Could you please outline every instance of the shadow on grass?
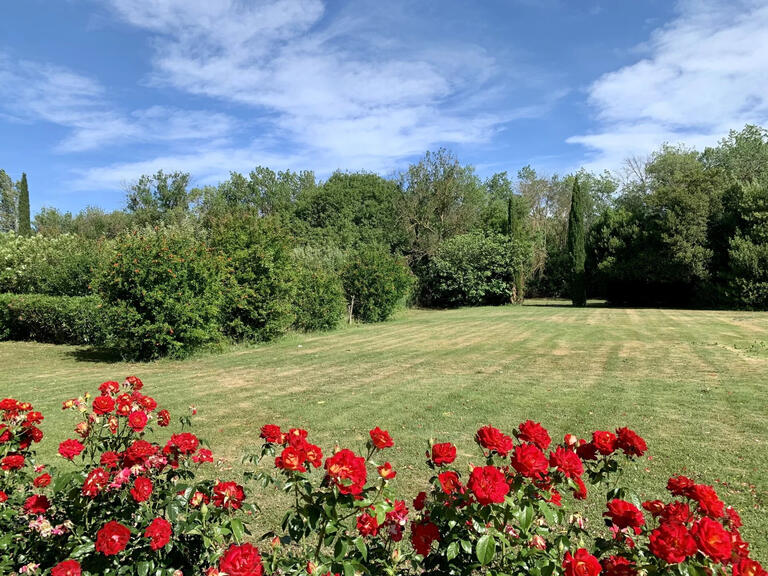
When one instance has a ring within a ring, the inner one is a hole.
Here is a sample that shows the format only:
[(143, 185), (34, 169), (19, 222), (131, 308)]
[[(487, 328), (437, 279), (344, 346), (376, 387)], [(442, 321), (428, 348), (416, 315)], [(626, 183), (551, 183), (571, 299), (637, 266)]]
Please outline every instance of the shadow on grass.
[(114, 350), (99, 348), (78, 348), (66, 352), (66, 355), (71, 357), (76, 361), (80, 362), (103, 363), (107, 363), (111, 364), (123, 362), (124, 360), (120, 354)]
[[(533, 299), (523, 301), (523, 306), (528, 307), (566, 308), (572, 308), (573, 306), (570, 300), (541, 300)], [(605, 301), (590, 301), (584, 308), (625, 308), (630, 307), (619, 305), (611, 304)]]

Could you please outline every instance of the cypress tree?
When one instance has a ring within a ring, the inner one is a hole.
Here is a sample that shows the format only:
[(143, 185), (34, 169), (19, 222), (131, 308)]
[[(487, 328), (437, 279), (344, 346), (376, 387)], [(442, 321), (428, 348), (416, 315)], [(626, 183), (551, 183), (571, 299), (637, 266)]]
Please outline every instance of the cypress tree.
[(575, 178), (572, 190), (572, 197), (568, 225), (567, 248), (569, 256), (571, 273), (570, 284), (571, 299), (574, 306), (586, 306), (586, 298), (585, 264), (586, 258), (584, 220), (586, 199), (584, 189), (579, 185), (578, 178)]
[(31, 236), (31, 230), (30, 203), (26, 173), (22, 173), (22, 178), (18, 185), (18, 190), (19, 194), (18, 201), (18, 233), (23, 236)]

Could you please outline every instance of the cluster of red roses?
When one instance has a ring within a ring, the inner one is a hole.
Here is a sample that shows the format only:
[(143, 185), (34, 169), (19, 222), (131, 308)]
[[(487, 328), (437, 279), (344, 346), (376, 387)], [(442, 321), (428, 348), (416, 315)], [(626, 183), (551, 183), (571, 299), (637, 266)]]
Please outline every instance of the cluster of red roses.
[[(39, 412), (33, 410), (31, 403), (21, 402), (10, 398), (6, 398), (0, 401), (0, 470), (5, 473), (0, 475), (0, 504), (6, 502), (9, 497), (8, 493), (16, 483), (15, 477), (29, 462), (29, 452), (32, 445), (41, 441), (44, 433), (36, 426), (43, 421), (43, 415)], [(41, 475), (35, 480), (36, 486), (44, 486), (50, 483), (50, 477), (47, 473)], [(41, 472), (43, 468), (38, 466), (36, 473)]]

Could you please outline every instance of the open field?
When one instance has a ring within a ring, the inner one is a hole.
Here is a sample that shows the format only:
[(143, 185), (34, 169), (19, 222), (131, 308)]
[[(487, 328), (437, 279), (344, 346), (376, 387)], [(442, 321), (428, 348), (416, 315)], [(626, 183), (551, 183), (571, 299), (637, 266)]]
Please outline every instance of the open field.
[(433, 311), (412, 310), (385, 324), (354, 327), (321, 335), (295, 335), (269, 345), (235, 349), (223, 354), (136, 365), (102, 362), (70, 347), (25, 343), (0, 343), (0, 394), (29, 400), (46, 414), (44, 452), (51, 455), (59, 441), (70, 435), (71, 415), (59, 411), (61, 400), (95, 388), (102, 381), (134, 373), (143, 379), (149, 393), (178, 415), (191, 404), (198, 406), (197, 431), (212, 444), (215, 453), (232, 461), (257, 443), (258, 429), (264, 422), (307, 427), (315, 441), (328, 449), (335, 441), (356, 448), (364, 442), (367, 430), (376, 425), (389, 429), (398, 444), (388, 456), (400, 473), (397, 483), (404, 495), (414, 495), (428, 475), (421, 462), (427, 437), (456, 441), (466, 461), (479, 461), (471, 439), (476, 427), (489, 422), (508, 431), (527, 417), (542, 422), (557, 440), (568, 431), (583, 435), (592, 430), (628, 425), (647, 439), (652, 458), (640, 461), (628, 478), (647, 497), (662, 496), (667, 476), (682, 471), (703, 482), (714, 483), (724, 500), (743, 511), (745, 537), (753, 543), (756, 559), (768, 560), (768, 313), (596, 308), (580, 309), (534, 301), (525, 306)]

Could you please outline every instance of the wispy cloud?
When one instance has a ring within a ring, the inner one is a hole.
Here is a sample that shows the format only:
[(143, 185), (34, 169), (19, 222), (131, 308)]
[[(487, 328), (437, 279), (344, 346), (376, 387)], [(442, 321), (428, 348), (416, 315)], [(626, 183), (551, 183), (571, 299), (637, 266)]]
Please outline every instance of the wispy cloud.
[(14, 61), (9, 57), (0, 55), (0, 110), (17, 121), (44, 121), (69, 129), (68, 134), (56, 146), (57, 152), (79, 152), (111, 145), (140, 142), (163, 142), (220, 138), (226, 136), (233, 130), (234, 120), (226, 114), (196, 110), (183, 110), (171, 107), (155, 106), (123, 113), (110, 102), (106, 90), (98, 81), (65, 68), (45, 63), (25, 61)]
[(738, 129), (746, 123), (766, 123), (768, 119), (768, 4), (759, 0), (687, 0), (679, 4), (677, 19), (656, 30), (647, 43), (640, 47), (642, 57), (636, 63), (603, 75), (589, 87), (589, 101), (595, 111), (599, 127), (595, 132), (571, 137), (568, 142), (585, 146), (592, 152), (591, 167), (617, 168), (627, 156), (647, 153), (664, 142), (682, 142), (699, 147), (713, 144), (731, 129)]

